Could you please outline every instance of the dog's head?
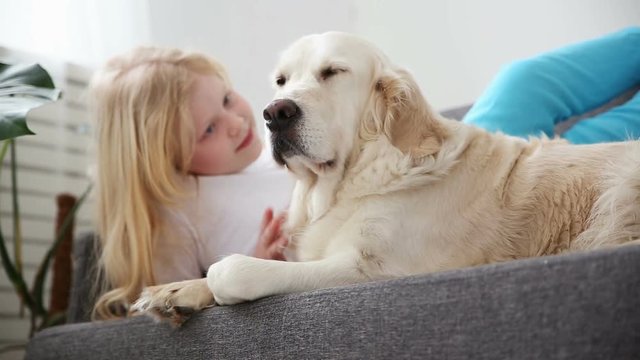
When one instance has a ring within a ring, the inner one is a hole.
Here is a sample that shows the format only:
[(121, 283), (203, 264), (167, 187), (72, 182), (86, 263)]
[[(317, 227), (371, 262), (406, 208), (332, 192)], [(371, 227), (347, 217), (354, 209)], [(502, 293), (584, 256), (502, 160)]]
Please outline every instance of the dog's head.
[(358, 153), (365, 142), (383, 137), (392, 145), (404, 153), (416, 159), (438, 152), (442, 139), (442, 134), (431, 110), (424, 100), (417, 85), (407, 72), (392, 65), (384, 54), (369, 42), (349, 34), (333, 32), (307, 36), (297, 41), (284, 51), (273, 75), (273, 83), (276, 90), (275, 99), (264, 109), (264, 117), (270, 130), (274, 157), (281, 164), (285, 164), (295, 173), (313, 172), (318, 176), (344, 170), (346, 164)]

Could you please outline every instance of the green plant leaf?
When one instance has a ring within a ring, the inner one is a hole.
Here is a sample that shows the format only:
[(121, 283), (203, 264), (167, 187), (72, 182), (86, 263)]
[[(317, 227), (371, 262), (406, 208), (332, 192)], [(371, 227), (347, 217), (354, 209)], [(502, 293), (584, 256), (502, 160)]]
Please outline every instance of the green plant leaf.
[(0, 63), (0, 140), (3, 140), (20, 136), (34, 134), (27, 125), (26, 118), (28, 112), (32, 109), (40, 106), (46, 103), (57, 100), (60, 96), (60, 91), (54, 87), (53, 81), (47, 72), (39, 64), (23, 65), (24, 64), (14, 65)]
[(16, 271), (15, 267), (11, 261), (5, 246), (5, 241), (1, 231), (0, 232), (0, 257), (6, 273), (15, 289), (17, 294), (32, 312), (41, 316), (46, 315), (46, 310), (39, 304), (36, 301), (29, 291), (22, 275)]

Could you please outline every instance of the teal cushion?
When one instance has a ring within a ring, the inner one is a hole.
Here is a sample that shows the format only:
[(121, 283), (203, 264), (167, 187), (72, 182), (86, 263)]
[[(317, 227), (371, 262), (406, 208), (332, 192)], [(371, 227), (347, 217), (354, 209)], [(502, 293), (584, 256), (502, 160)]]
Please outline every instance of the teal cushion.
[[(571, 118), (592, 112), (632, 89), (640, 86), (640, 27), (631, 27), (603, 37), (568, 46), (527, 59), (515, 62), (501, 70), (497, 76), (467, 114), (463, 121), (486, 129), (523, 137), (545, 135), (552, 137), (557, 124)], [(607, 141), (617, 141), (640, 137), (640, 94), (624, 103), (579, 122), (562, 135), (572, 143), (591, 143)]]

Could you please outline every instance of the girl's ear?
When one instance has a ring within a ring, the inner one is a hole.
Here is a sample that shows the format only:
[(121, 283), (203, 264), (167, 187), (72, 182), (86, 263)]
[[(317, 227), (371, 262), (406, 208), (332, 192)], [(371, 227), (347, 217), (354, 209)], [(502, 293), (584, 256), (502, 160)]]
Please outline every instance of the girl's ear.
[(369, 122), (367, 131), (386, 136), (390, 140), (391, 144), (414, 159), (418, 159), (438, 152), (444, 139), (444, 131), (432, 110), (426, 102), (413, 78), (407, 71), (400, 69), (386, 69), (377, 79), (374, 90), (370, 119), (364, 120)]

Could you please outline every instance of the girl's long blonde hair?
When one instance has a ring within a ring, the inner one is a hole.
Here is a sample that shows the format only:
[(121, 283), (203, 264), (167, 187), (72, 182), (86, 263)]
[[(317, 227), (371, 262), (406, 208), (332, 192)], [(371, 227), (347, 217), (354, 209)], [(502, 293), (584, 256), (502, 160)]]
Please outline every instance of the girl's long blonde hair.
[(129, 303), (136, 299), (143, 287), (155, 284), (153, 266), (154, 240), (163, 226), (159, 210), (162, 206), (174, 204), (176, 200), (185, 195), (184, 180), (187, 174), (196, 141), (194, 123), (189, 110), (189, 95), (196, 75), (216, 75), (228, 84), (228, 78), (222, 65), (202, 54), (172, 49), (142, 47), (111, 60), (93, 77), (91, 102), (96, 122), (96, 135), (97, 171), (96, 176), (97, 230), (102, 246), (100, 266), (103, 279), (111, 290), (101, 296), (94, 308), (93, 318), (110, 318), (124, 315)]

